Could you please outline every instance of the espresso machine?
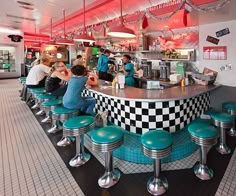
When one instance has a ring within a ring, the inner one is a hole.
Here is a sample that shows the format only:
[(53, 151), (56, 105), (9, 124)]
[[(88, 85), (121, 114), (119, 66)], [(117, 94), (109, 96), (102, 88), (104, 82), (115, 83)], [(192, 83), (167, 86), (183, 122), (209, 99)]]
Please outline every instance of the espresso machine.
[(170, 62), (161, 61), (163, 62), (159, 62), (160, 72), (160, 80), (165, 81), (169, 81), (169, 78), (171, 70), (171, 66)]

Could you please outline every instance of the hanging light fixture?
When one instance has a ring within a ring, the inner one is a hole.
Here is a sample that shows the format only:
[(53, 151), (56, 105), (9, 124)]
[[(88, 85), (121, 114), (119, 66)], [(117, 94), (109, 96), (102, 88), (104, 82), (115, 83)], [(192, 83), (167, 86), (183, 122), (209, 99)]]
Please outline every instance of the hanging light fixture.
[(58, 40), (57, 41), (56, 43), (60, 45), (74, 45), (73, 41), (69, 40), (66, 38), (65, 27), (65, 10), (63, 10), (64, 20), (64, 38), (62, 38)]
[(94, 38), (91, 36), (87, 35), (86, 31), (85, 22), (85, 0), (83, 0), (83, 33), (81, 35), (77, 35), (72, 39), (75, 41), (86, 42), (91, 42), (89, 43), (94, 42), (95, 42)]
[(52, 19), (51, 17), (50, 30), (51, 36), (50, 37), (50, 41), (49, 41), (43, 44), (48, 45), (55, 45), (53, 46), (59, 45), (53, 40), (52, 39)]
[(32, 48), (41, 48), (42, 45), (41, 42), (36, 40), (36, 35), (37, 31), (36, 28), (36, 24), (35, 26), (35, 40), (31, 45)]
[(121, 10), (120, 8), (121, 13), (120, 20), (120, 25), (113, 27), (110, 28), (107, 34), (108, 35), (109, 35), (113, 37), (128, 38), (132, 38), (136, 37), (135, 32), (131, 29), (128, 28), (124, 26), (124, 22), (122, 12), (122, 0), (120, 0), (120, 6)]

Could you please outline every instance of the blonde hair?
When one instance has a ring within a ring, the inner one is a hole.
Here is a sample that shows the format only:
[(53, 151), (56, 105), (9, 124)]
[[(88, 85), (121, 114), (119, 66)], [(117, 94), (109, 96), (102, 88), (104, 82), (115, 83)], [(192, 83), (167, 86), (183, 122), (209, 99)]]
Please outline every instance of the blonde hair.
[(56, 68), (60, 67), (60, 63), (62, 62), (57, 62), (53, 64), (50, 71), (48, 75), (51, 76), (51, 75), (56, 69)]
[(49, 57), (47, 56), (45, 56), (41, 58), (40, 62), (43, 64), (46, 62), (50, 62), (51, 61)]

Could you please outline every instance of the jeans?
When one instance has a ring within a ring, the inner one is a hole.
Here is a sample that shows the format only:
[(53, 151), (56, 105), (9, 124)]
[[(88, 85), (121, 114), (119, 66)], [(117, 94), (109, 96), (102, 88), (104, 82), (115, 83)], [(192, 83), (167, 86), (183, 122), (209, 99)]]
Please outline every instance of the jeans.
[(89, 114), (94, 115), (94, 111), (93, 111), (95, 107), (96, 103), (96, 100), (94, 98), (90, 97), (86, 97), (82, 98), (84, 99), (84, 104), (81, 108), (81, 111), (87, 113), (85, 114)]
[(44, 77), (40, 82), (39, 80), (39, 84), (35, 85), (27, 85), (28, 88), (38, 88), (45, 87), (45, 82), (47, 77)]

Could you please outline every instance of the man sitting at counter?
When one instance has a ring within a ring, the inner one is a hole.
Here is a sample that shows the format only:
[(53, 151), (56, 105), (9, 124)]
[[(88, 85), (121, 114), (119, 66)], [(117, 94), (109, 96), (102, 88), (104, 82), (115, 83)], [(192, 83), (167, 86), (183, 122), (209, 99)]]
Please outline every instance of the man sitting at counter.
[(97, 71), (98, 71), (99, 79), (105, 80), (107, 81), (111, 81), (113, 80), (113, 76), (111, 74), (107, 73), (109, 69), (108, 62), (109, 64), (109, 57), (111, 53), (111, 51), (107, 50), (106, 51), (105, 49), (104, 54), (101, 54), (98, 60)]
[(128, 86), (135, 86), (134, 73), (134, 66), (131, 62), (131, 56), (129, 55), (123, 55), (123, 61), (124, 65), (122, 66), (120, 71), (122, 71), (125, 75), (125, 84)]

